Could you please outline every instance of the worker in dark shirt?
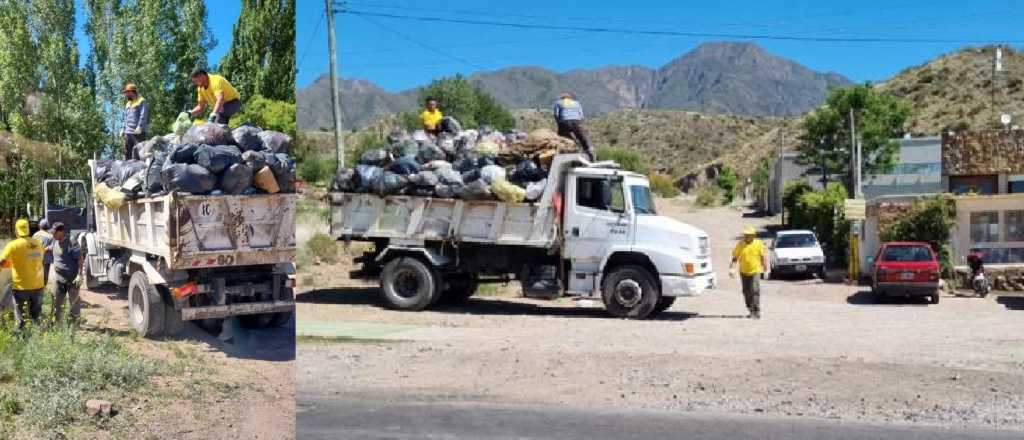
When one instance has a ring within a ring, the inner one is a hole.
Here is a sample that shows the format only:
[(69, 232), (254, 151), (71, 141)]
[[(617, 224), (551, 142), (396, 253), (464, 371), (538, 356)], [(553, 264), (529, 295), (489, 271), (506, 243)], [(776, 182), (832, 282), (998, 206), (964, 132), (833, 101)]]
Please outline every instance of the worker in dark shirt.
[(53, 225), (53, 241), (51, 249), (53, 255), (54, 285), (53, 318), (59, 323), (63, 316), (63, 309), (65, 298), (68, 302), (70, 315), (73, 321), (77, 321), (80, 316), (80, 304), (78, 275), (83, 265), (83, 255), (78, 245), (73, 242), (67, 235), (66, 226), (59, 222)]

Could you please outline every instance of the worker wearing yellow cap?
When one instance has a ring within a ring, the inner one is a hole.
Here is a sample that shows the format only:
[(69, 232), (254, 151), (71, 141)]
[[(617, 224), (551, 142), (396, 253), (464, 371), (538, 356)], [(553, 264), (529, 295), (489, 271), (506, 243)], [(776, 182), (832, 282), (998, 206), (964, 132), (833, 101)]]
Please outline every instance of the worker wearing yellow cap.
[(124, 160), (136, 159), (134, 152), (135, 145), (145, 140), (149, 121), (149, 115), (148, 106), (143, 97), (139, 94), (137, 86), (132, 83), (127, 83), (122, 90), (126, 101), (124, 123), (121, 134), (124, 139)]
[(44, 248), (40, 242), (31, 237), (29, 221), (25, 219), (18, 219), (15, 226), (16, 239), (9, 242), (0, 254), (0, 267), (12, 269), (12, 287), (13, 295), (21, 312), (19, 317), (17, 314), (19, 328), (24, 326), (24, 316), (28, 315), (33, 321), (38, 323), (42, 309), (44, 284), (43, 275), (43, 268)]
[(729, 275), (734, 277), (734, 268), (738, 262), (744, 297), (749, 313), (748, 317), (754, 319), (760, 319), (759, 294), (759, 280), (767, 265), (767, 253), (763, 242), (756, 237), (756, 230), (752, 227), (746, 227), (743, 231), (743, 238), (737, 244), (733, 251), (732, 258), (729, 268)]

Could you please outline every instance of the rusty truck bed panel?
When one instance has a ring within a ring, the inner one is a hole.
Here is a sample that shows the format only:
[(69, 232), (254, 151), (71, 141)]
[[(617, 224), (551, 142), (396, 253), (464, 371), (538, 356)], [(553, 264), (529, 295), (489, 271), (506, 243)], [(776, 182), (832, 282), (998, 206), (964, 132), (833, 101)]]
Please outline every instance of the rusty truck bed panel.
[(294, 259), (296, 245), (294, 223), (296, 198), (294, 194), (233, 195), (201, 196), (172, 193), (162, 196), (126, 201), (119, 210), (109, 209), (99, 201), (95, 202), (95, 217), (98, 240), (106, 244), (144, 252), (163, 257), (170, 270), (281, 263), (290, 262)]

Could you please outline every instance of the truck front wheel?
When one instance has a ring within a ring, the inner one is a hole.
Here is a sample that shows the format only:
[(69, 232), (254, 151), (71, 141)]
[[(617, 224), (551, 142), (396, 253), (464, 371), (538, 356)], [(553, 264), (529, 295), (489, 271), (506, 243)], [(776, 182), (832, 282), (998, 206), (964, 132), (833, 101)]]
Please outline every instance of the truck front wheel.
[(650, 315), (655, 309), (661, 299), (661, 295), (657, 284), (648, 270), (640, 266), (627, 265), (614, 268), (605, 276), (602, 285), (602, 296), (607, 311), (612, 315), (617, 317), (635, 319), (642, 319)]
[(439, 278), (437, 272), (418, 259), (411, 257), (398, 257), (385, 264), (381, 276), (381, 293), (383, 301), (390, 307), (401, 310), (422, 310), (431, 304), (439, 293)]
[(165, 305), (158, 289), (150, 284), (144, 271), (138, 270), (131, 275), (128, 294), (129, 302), (129, 319), (133, 328), (143, 337), (154, 338), (161, 336), (164, 330)]

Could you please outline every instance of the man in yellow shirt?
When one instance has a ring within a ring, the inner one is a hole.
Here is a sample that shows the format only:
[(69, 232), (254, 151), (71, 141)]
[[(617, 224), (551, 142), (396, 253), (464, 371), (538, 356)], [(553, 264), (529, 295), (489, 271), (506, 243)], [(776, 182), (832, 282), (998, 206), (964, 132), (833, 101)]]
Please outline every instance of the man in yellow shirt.
[(14, 298), (21, 312), (17, 322), (20, 329), (24, 326), (24, 317), (26, 313), (32, 321), (38, 323), (41, 314), (44, 288), (43, 269), (44, 248), (41, 243), (31, 237), (29, 222), (25, 219), (18, 219), (15, 225), (16, 239), (8, 243), (0, 254), (0, 267), (12, 269), (12, 289)]
[(192, 72), (191, 77), (192, 82), (197, 88), (197, 106), (188, 112), (193, 117), (201, 115), (207, 106), (213, 107), (207, 121), (220, 124), (228, 124), (232, 116), (241, 110), (240, 94), (235, 89), (223, 76), (209, 73), (205, 70), (200, 68)]
[(763, 241), (756, 239), (756, 230), (752, 227), (746, 227), (743, 231), (744, 238), (734, 248), (729, 269), (730, 276), (734, 275), (734, 267), (738, 262), (745, 302), (749, 312), (748, 318), (760, 319), (759, 294), (759, 279), (767, 264), (767, 253)]
[(440, 123), (444, 116), (438, 107), (438, 103), (436, 99), (432, 97), (428, 97), (426, 100), (426, 109), (420, 113), (420, 118), (424, 131), (432, 135), (437, 136), (440, 131)]

